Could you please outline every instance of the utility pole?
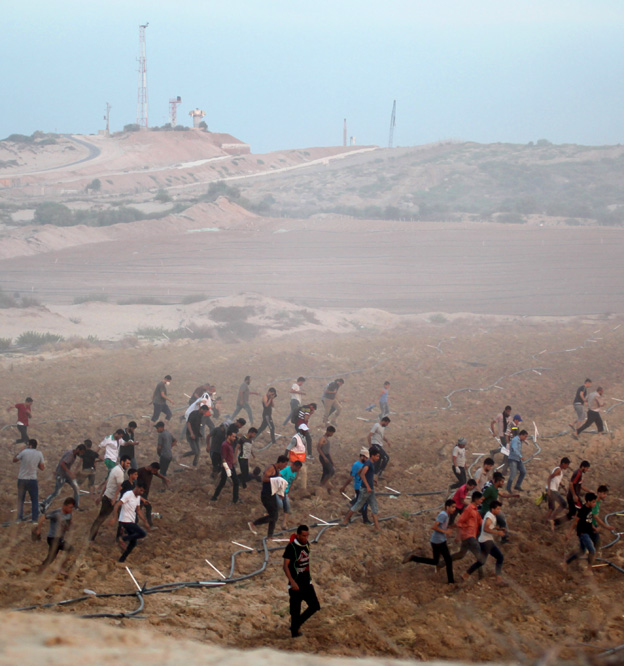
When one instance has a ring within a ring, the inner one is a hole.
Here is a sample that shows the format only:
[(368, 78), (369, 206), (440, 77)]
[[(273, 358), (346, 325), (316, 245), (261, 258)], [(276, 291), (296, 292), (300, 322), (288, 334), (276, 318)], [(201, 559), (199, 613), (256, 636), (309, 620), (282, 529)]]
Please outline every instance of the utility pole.
[(388, 147), (391, 148), (393, 147), (393, 142), (394, 130), (396, 123), (396, 100), (394, 100), (391, 117), (389, 134), (389, 138)]
[(175, 128), (177, 124), (177, 107), (181, 102), (182, 100), (180, 96), (175, 97), (177, 98), (169, 98), (169, 116), (171, 127)]
[(106, 113), (104, 117), (104, 119), (106, 122), (106, 135), (109, 136), (110, 134), (110, 123), (109, 125), (110, 113), (111, 106), (107, 101), (106, 106)]
[(145, 30), (149, 24), (148, 22), (140, 27), (139, 35), (140, 55), (138, 59), (139, 67), (137, 113), (137, 125), (141, 128), (148, 129), (148, 108), (146, 62), (146, 49)]

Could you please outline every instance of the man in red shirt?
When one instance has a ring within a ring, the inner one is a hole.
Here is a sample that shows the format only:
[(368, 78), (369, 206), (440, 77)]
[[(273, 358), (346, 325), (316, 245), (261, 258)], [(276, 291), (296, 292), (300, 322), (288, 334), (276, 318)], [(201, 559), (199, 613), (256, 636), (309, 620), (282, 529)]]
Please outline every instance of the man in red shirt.
[(27, 397), (23, 403), (19, 403), (12, 405), (7, 408), (7, 411), (11, 411), (13, 408), (17, 409), (17, 427), (21, 437), (15, 441), (17, 443), (23, 443), (28, 444), (29, 440), (27, 429), (29, 423), (29, 419), (32, 415), (32, 408), (33, 398)]
[[(454, 561), (462, 559), (469, 550), (479, 562), (482, 560), (481, 549), (478, 540), (482, 523), (482, 518), (479, 512), (479, 507), (483, 501), (483, 497), (482, 493), (478, 491), (474, 491), (471, 498), (471, 502), (465, 509), (457, 521), (456, 525), (460, 533), (461, 541), (461, 547), (459, 551), (453, 554), (451, 559)], [(477, 571), (481, 572), (481, 568)]]
[(238, 478), (235, 467), (236, 454), (235, 447), (238, 437), (239, 430), (237, 426), (231, 425), (228, 429), (226, 438), (221, 446), (222, 467), (220, 480), (210, 501), (217, 501), (219, 495), (226, 483), (228, 478), (231, 478), (233, 486), (233, 503), (236, 504), (239, 500), (239, 485)]

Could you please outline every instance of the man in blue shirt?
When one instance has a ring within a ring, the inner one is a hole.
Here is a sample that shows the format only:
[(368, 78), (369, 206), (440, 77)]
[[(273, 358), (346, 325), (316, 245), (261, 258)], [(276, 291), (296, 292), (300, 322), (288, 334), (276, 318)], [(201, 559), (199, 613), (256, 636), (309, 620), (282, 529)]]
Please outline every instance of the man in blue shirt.
[[(355, 494), (355, 498), (351, 504), (353, 508), (359, 497), (362, 484), (362, 480), (359, 473), (369, 456), (369, 451), (365, 447), (360, 450), (359, 459), (354, 462), (351, 469), (349, 477), (341, 489), (341, 492), (344, 493), (352, 478)], [(363, 522), (366, 524), (372, 524), (368, 517), (368, 504), (365, 504), (361, 511), (363, 518)]]
[(278, 507), (283, 510), (283, 514), (282, 529), (286, 530), (289, 529), (288, 521), (288, 517), (290, 513), (290, 500), (289, 491), (298, 474), (302, 467), (301, 461), (297, 460), (290, 462), (289, 466), (280, 471), (280, 475), (288, 482), (288, 486), (286, 487), (283, 499), (278, 495), (277, 500)]
[(433, 557), (429, 558), (418, 556), (411, 552), (404, 557), (403, 564), (412, 561), (437, 566), (441, 556), (444, 560), (446, 565), (448, 584), (454, 584), (454, 579), (452, 562), (452, 558), (447, 545), (447, 536), (454, 532), (454, 528), (449, 528), (449, 524), (450, 516), (456, 512), (456, 504), (454, 500), (450, 499), (445, 502), (444, 510), (439, 513), (432, 527), (432, 535), (430, 539)]
[(377, 515), (378, 511), (378, 507), (374, 489), (375, 464), (380, 458), (380, 452), (378, 447), (373, 446), (369, 450), (369, 459), (365, 461), (358, 474), (362, 483), (357, 501), (348, 512), (345, 517), (344, 521), (341, 525), (347, 527), (353, 515), (361, 509), (368, 503), (371, 509), (374, 524), (376, 531), (380, 529)]
[(509, 475), (507, 485), (507, 492), (512, 493), (512, 485), (517, 473), (519, 475), (515, 487), (515, 491), (523, 491), (522, 483), (526, 475), (526, 469), (523, 461), (522, 450), (522, 446), (528, 435), (527, 430), (521, 430), (518, 435), (511, 440), (509, 459)]

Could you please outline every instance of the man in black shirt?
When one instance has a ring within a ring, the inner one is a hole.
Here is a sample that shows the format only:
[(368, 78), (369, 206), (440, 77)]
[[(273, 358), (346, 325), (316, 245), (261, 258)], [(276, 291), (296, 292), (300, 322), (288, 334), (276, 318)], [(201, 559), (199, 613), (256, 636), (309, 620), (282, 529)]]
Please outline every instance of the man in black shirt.
[(206, 448), (211, 457), (212, 467), (212, 479), (220, 475), (222, 467), (221, 447), (226, 438), (228, 427), (233, 424), (242, 429), (246, 424), (245, 418), (238, 418), (236, 421), (226, 420), (212, 430), (206, 438)]
[(95, 486), (95, 477), (96, 471), (95, 466), (97, 462), (103, 462), (99, 455), (99, 452), (92, 450), (92, 442), (89, 438), (83, 441), (86, 448), (82, 458), (82, 468), (78, 473), (76, 479), (79, 486), (83, 483), (85, 479), (88, 479), (88, 485), (89, 493), (93, 495)]
[(123, 432), (122, 438), (124, 443), (119, 446), (119, 458), (123, 455), (128, 455), (131, 459), (131, 465), (133, 468), (137, 468), (137, 463), (135, 455), (135, 447), (140, 443), (135, 440), (135, 431), (138, 427), (136, 421), (130, 421), (127, 427)]
[(181, 456), (184, 457), (194, 456), (193, 461), (193, 467), (197, 466), (200, 454), (200, 447), (202, 420), (209, 410), (208, 405), (201, 405), (199, 409), (192, 412), (189, 416), (186, 426), (186, 439), (192, 449)]
[[(292, 537), (283, 554), (283, 568), (289, 583), (290, 610), (291, 620), (291, 637), (301, 636), (300, 627), (315, 613), (321, 608), (311, 581), (310, 568), (310, 546), (308, 541), (309, 529), (307, 525), (299, 525), (296, 532)], [(301, 614), (301, 605), (304, 600), (308, 608)]]
[(592, 567), (595, 559), (598, 530), (593, 524), (593, 515), (592, 511), (596, 504), (597, 496), (595, 493), (589, 492), (585, 494), (585, 503), (579, 510), (566, 536), (566, 540), (570, 539), (573, 531), (575, 527), (579, 541), (579, 550), (575, 552), (566, 559), (564, 563), (564, 569), (573, 561), (582, 555), (587, 551), (588, 557), (588, 574), (592, 576), (593, 572)]
[(587, 414), (587, 408), (589, 389), (592, 383), (592, 379), (586, 378), (583, 385), (578, 387), (573, 401), (573, 405), (576, 417), (576, 421), (570, 424), (571, 429), (574, 432), (585, 422)]

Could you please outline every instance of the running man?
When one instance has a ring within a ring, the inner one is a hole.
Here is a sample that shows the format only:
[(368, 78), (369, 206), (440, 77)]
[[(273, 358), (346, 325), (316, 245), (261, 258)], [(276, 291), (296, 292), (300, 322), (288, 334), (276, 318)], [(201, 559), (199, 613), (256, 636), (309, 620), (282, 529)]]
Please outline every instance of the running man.
[(586, 419), (587, 413), (587, 407), (589, 391), (592, 383), (592, 379), (586, 378), (583, 385), (579, 386), (576, 392), (573, 402), (573, 406), (576, 416), (576, 421), (570, 424), (570, 427), (575, 433)]
[(111, 435), (109, 435), (98, 445), (100, 449), (104, 449), (104, 462), (108, 472), (116, 466), (119, 459), (119, 455), (120, 447), (124, 442), (123, 438), (124, 432), (122, 429), (118, 429)]
[(99, 499), (100, 503), (100, 510), (98, 515), (93, 522), (90, 529), (89, 541), (94, 541), (101, 526), (109, 516), (113, 513), (114, 507), (120, 495), (121, 488), (124, 481), (124, 473), (131, 467), (131, 461), (129, 456), (122, 456), (119, 464), (112, 469), (105, 483), (104, 491)]
[(468, 580), (471, 574), (480, 569), (485, 563), (488, 556), (492, 556), (496, 561), (496, 579), (499, 584), (504, 584), (501, 574), (504, 561), (504, 557), (497, 545), (494, 539), (495, 535), (505, 537), (506, 533), (505, 529), (499, 528), (497, 518), (501, 511), (502, 507), (502, 503), (496, 500), (491, 503), (489, 510), (484, 514), (480, 535), (478, 540), (481, 548), (481, 556), (479, 560), (471, 565), (467, 572), (462, 577), (464, 581)]
[(287, 447), (285, 452), (290, 462), (297, 460), (301, 462), (302, 466), (299, 477), (300, 479), (300, 485), (303, 490), (307, 490), (307, 469), (306, 465), (307, 449), (304, 440), (309, 433), (309, 428), (305, 423), (301, 423), (298, 427), (298, 430), (292, 438)]
[(151, 420), (153, 424), (157, 422), (161, 413), (165, 413), (165, 421), (169, 421), (172, 417), (172, 413), (167, 403), (174, 404), (167, 394), (167, 387), (171, 384), (172, 378), (170, 375), (166, 375), (162, 381), (158, 383), (153, 393), (152, 402), (154, 410)]
[(378, 513), (378, 507), (374, 489), (375, 465), (380, 458), (380, 451), (375, 447), (369, 448), (369, 459), (364, 462), (360, 470), (359, 474), (362, 484), (358, 498), (356, 502), (347, 513), (343, 522), (341, 525), (346, 527), (354, 514), (362, 509), (366, 504), (370, 507), (376, 531), (380, 529), (377, 515)]
[(289, 528), (289, 516), (291, 512), (290, 497), (289, 492), (301, 469), (302, 465), (300, 461), (293, 461), (288, 466), (281, 470), (280, 475), (289, 483), (285, 489), (283, 498), (279, 495), (277, 495), (277, 500), (278, 508), (283, 510), (282, 529), (287, 531)]
[(201, 405), (198, 409), (191, 412), (186, 423), (185, 433), (187, 441), (191, 450), (182, 454), (182, 458), (193, 456), (193, 467), (197, 467), (200, 455), (202, 432), (202, 422), (205, 416), (209, 415), (210, 411), (207, 405)]
[[(264, 507), (267, 511), (267, 514), (247, 524), (252, 533), (257, 534), (255, 527), (264, 524), (268, 524), (268, 530), (267, 535), (269, 538), (273, 536), (278, 517), (278, 508), (276, 494), (284, 494), (283, 489), (280, 493), (279, 487), (285, 489), (287, 482), (279, 473), (285, 468), (288, 463), (288, 459), (285, 455), (281, 455), (277, 459), (276, 463), (269, 465), (265, 470), (262, 479), (262, 488), (260, 498)], [(284, 482), (281, 484), (273, 483), (277, 480)]]
[(251, 382), (251, 376), (246, 376), (239, 389), (236, 402), (236, 408), (234, 412), (231, 416), (231, 420), (234, 420), (240, 411), (244, 409), (248, 414), (250, 425), (253, 425), (253, 419), (252, 410), (249, 401), (250, 395), (259, 395), (259, 393), (250, 391), (249, 386)]
[(452, 558), (448, 548), (447, 540), (447, 536), (452, 534), (454, 530), (449, 525), (450, 517), (456, 512), (456, 506), (454, 500), (448, 499), (445, 503), (444, 510), (438, 514), (432, 527), (432, 534), (430, 540), (433, 556), (432, 558), (428, 558), (409, 553), (403, 559), (403, 563), (411, 562), (409, 561), (437, 566), (441, 557), (443, 558), (446, 566), (448, 584), (454, 584), (454, 580)]
[(323, 424), (326, 426), (330, 424), (330, 419), (333, 414), (333, 422), (334, 424), (341, 412), (342, 405), (340, 403), (337, 399), (338, 390), (344, 385), (344, 381), (341, 377), (329, 383), (326, 387), (322, 396), (322, 400), (324, 407), (324, 411)]
[(493, 418), (490, 424), (490, 429), (494, 438), (498, 440), (499, 446), (489, 452), (491, 457), (494, 457), (497, 453), (502, 452), (504, 453), (503, 449), (506, 449), (508, 441), (506, 437), (506, 434), (508, 422), (512, 409), (510, 405), (507, 405), (502, 412)]
[[(40, 566), (38, 571), (40, 573), (50, 564), (54, 561), (60, 550), (64, 551), (67, 554), (63, 564), (64, 565), (73, 548), (65, 542), (65, 537), (71, 526), (73, 513), (75, 506), (75, 500), (71, 497), (65, 499), (61, 508), (40, 516), (38, 523), (33, 532), (34, 536), (40, 539), (42, 523), (47, 519), (49, 522), (49, 528), (47, 538), (48, 548), (48, 552), (46, 557)], [(61, 573), (66, 573), (62, 568)]]
[[(461, 539), (461, 545), (460, 550), (452, 555), (452, 560), (455, 561), (463, 559), (467, 552), (471, 552), (475, 557), (476, 562), (481, 560), (481, 549), (478, 540), (481, 530), (483, 520), (479, 512), (479, 508), (483, 502), (483, 494), (479, 491), (475, 490), (472, 494), (470, 503), (462, 513), (456, 523), (457, 528)], [(482, 578), (482, 572), (479, 568), (479, 577)]]
[(386, 452), (384, 447), (384, 443), (388, 445), (391, 444), (385, 434), (385, 430), (389, 424), (391, 420), (389, 416), (385, 416), (380, 419), (381, 420), (373, 425), (368, 435), (368, 443), (369, 447), (375, 446), (379, 450), (380, 458), (375, 470), (376, 474), (381, 478), (388, 464), (390, 457)]
[(387, 416), (389, 416), (390, 412), (389, 403), (389, 399), (390, 381), (385, 381), (378, 400), (380, 410), (379, 419), (380, 420)]
[(91, 495), (95, 494), (95, 487), (96, 465), (98, 462), (102, 462), (98, 451), (94, 451), (92, 447), (93, 445), (92, 440), (87, 439), (82, 443), (85, 445), (86, 449), (82, 458), (82, 468), (77, 474), (76, 479), (79, 486), (81, 486), (85, 480), (88, 480), (88, 491)]
[(256, 457), (253, 451), (253, 441), (257, 434), (257, 429), (253, 427), (249, 428), (246, 436), (239, 438), (238, 445), (239, 454), (238, 458), (240, 470), (239, 481), (243, 488), (247, 489), (247, 483), (252, 480), (260, 480), (254, 476), (250, 476), (249, 469), (249, 461), (251, 456), (255, 460)]
[[(122, 551), (119, 562), (125, 562), (127, 558), (136, 546), (138, 540), (145, 538), (150, 530), (150, 526), (147, 521), (141, 508), (141, 498), (144, 493), (144, 487), (139, 483), (130, 491), (126, 492), (116, 504), (115, 511), (118, 516), (118, 521), (125, 533), (117, 543)], [(141, 519), (145, 526), (146, 531), (138, 524), (137, 517)], [(121, 542), (127, 542), (125, 549)]]
[[(352, 478), (355, 493), (355, 497), (351, 504), (351, 508), (355, 505), (359, 497), (362, 484), (362, 480), (359, 473), (367, 459), (369, 458), (369, 452), (367, 448), (363, 447), (360, 451), (358, 460), (355, 461), (352, 466), (349, 477), (341, 489), (341, 493), (344, 494), (347, 487), (350, 483)], [(368, 517), (368, 506), (366, 503), (361, 510), (364, 524), (372, 524)]]
[(274, 401), (277, 396), (276, 388), (270, 387), (262, 400), (263, 409), (262, 416), (262, 422), (257, 432), (258, 437), (268, 426), (270, 431), (271, 443), (276, 444), (275, 433), (275, 428), (272, 416)]
[(569, 468), (570, 462), (569, 458), (563, 457), (558, 465), (552, 471), (547, 479), (546, 488), (548, 507), (548, 511), (545, 517), (545, 521), (549, 523), (554, 532), (555, 523), (563, 516), (563, 511), (567, 510), (567, 503), (565, 499), (559, 491), (564, 472)]
[(290, 389), (290, 411), (282, 425), (285, 426), (290, 422), (294, 423), (301, 404), (301, 396), (306, 395), (306, 394), (301, 388), (306, 380), (303, 376), (300, 376)]
[(335, 426), (327, 426), (325, 433), (321, 437), (317, 445), (317, 449), (319, 454), (319, 458), (322, 466), (322, 474), (320, 482), (321, 487), (326, 487), (331, 478), (335, 475), (335, 466), (330, 451), (330, 441), (336, 431)]
[(587, 405), (587, 419), (583, 425), (576, 429), (576, 438), (582, 432), (594, 424), (596, 425), (598, 433), (603, 433), (604, 427), (600, 411), (606, 403), (606, 399), (603, 398), (604, 390), (600, 385), (596, 390), (596, 391), (589, 394)]
[(45, 467), (43, 454), (37, 450), (38, 443), (36, 439), (30, 439), (27, 447), (14, 456), (13, 463), (20, 462), (17, 484), (18, 495), (17, 500), (17, 521), (24, 521), (24, 505), (26, 493), (28, 493), (31, 501), (31, 519), (33, 523), (37, 523), (39, 516), (38, 483), (38, 470), (44, 471)]
[(228, 429), (226, 437), (221, 447), (221, 454), (222, 464), (220, 480), (214, 491), (211, 501), (216, 502), (229, 477), (233, 485), (233, 494), (232, 501), (235, 505), (239, 500), (239, 482), (235, 464), (236, 460), (235, 453), (235, 446), (237, 449), (237, 444), (239, 430), (236, 425), (231, 425)]
[[(310, 566), (309, 527), (303, 524), (298, 526), (296, 533), (293, 535), (283, 554), (283, 568), (289, 583), (289, 589), (291, 624), (290, 629), (292, 638), (301, 636), (300, 628), (309, 618), (321, 608), (311, 581)], [(307, 608), (302, 615), (301, 611), (301, 603), (306, 602)]]
[[(568, 506), (567, 520), (571, 520), (582, 506), (581, 493), (590, 491), (583, 485), (584, 477), (590, 467), (590, 463), (584, 459), (576, 471), (572, 475), (568, 488), (566, 498)], [(559, 518), (556, 522), (557, 525), (561, 524), (565, 519)]]
[(40, 512), (45, 513), (53, 501), (60, 493), (64, 485), (67, 484), (71, 486), (74, 494), (74, 500), (75, 508), (79, 510), (79, 505), (80, 493), (75, 474), (71, 470), (72, 465), (74, 464), (77, 458), (82, 458), (86, 449), (85, 444), (80, 444), (75, 448), (68, 451), (61, 457), (57, 466), (55, 474), (56, 478), (56, 484), (54, 489), (50, 495), (41, 503)]
[(477, 484), (477, 489), (481, 492), (483, 492), (484, 488), (491, 483), (493, 473), (494, 461), (492, 457), (488, 457), (483, 461), (483, 465), (474, 473), (473, 477)]
[(519, 492), (523, 492), (522, 484), (526, 475), (526, 469), (524, 463), (524, 458), (522, 454), (522, 446), (528, 436), (527, 430), (521, 430), (518, 435), (511, 440), (509, 458), (509, 476), (507, 484), (507, 492), (512, 493), (512, 486), (517, 473), (518, 478), (515, 484), (514, 489)]
[(456, 489), (465, 484), (467, 480), (466, 475), (466, 453), (467, 439), (463, 437), (458, 439), (457, 443), (452, 452), (452, 470), (457, 480), (454, 484), (450, 485), (450, 489)]
[(159, 457), (160, 472), (163, 477), (167, 476), (169, 466), (173, 459), (173, 447), (177, 444), (177, 440), (173, 436), (166, 428), (164, 422), (160, 421), (154, 424), (158, 434), (157, 447), (157, 453)]
[(594, 526), (593, 515), (593, 510), (597, 501), (597, 494), (588, 491), (585, 496), (585, 503), (578, 511), (570, 527), (566, 536), (566, 541), (570, 539), (575, 528), (579, 542), (579, 549), (573, 553), (564, 561), (563, 565), (564, 571), (570, 563), (587, 552), (588, 556), (588, 575), (593, 575), (593, 566), (596, 554), (596, 544), (598, 540), (598, 529)]
[(21, 443), (28, 444), (29, 440), (27, 429), (29, 424), (29, 420), (32, 416), (32, 408), (33, 400), (31, 397), (27, 397), (23, 403), (17, 403), (8, 407), (6, 411), (10, 412), (13, 408), (17, 410), (17, 422), (16, 426), (20, 434), (20, 438), (15, 441), (15, 443)]
[(119, 457), (123, 455), (129, 455), (131, 459), (131, 464), (133, 468), (137, 468), (137, 462), (135, 452), (135, 447), (139, 445), (139, 443), (135, 438), (135, 432), (138, 427), (136, 421), (130, 421), (123, 433), (122, 438), (123, 442), (120, 442)]

